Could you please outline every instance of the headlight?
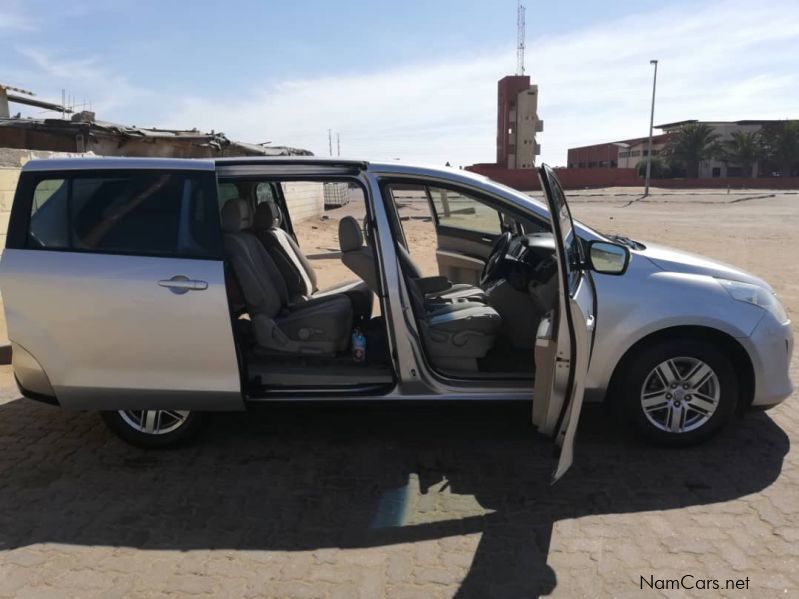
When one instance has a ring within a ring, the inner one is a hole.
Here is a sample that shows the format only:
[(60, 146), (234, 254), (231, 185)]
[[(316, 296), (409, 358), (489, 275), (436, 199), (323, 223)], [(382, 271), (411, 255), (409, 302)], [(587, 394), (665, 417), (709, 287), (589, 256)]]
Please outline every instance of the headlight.
[(776, 294), (765, 288), (752, 284), (736, 281), (724, 279), (717, 279), (733, 299), (758, 306), (770, 312), (780, 323), (786, 323), (789, 319), (785, 309), (777, 297)]

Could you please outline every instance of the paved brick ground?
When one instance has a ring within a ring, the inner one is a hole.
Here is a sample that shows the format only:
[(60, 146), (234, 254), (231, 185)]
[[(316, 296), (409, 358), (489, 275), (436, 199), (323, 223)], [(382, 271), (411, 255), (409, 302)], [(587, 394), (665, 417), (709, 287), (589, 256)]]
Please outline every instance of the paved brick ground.
[[(72, 414), (19, 398), (7, 367), (0, 367), (0, 597), (144, 597), (204, 595), (240, 597), (538, 597), (795, 597), (799, 596), (799, 453), (791, 447), (799, 440), (799, 403), (796, 396), (772, 412), (749, 414), (704, 447), (676, 451), (649, 447), (632, 436), (599, 407), (587, 408), (581, 421), (575, 468), (554, 488), (549, 487), (550, 445), (530, 433), (528, 406), (326, 407), (303, 405), (214, 417), (199, 444), (169, 452), (145, 452), (128, 447), (107, 433), (96, 414)], [(616, 225), (629, 234), (665, 221), (662, 241), (728, 259), (772, 280), (797, 321), (799, 313), (799, 269), (781, 258), (796, 239), (797, 212), (794, 203), (776, 204), (770, 221), (762, 217), (763, 206), (740, 203), (710, 215), (725, 228), (703, 247), (708, 225), (685, 209), (636, 206), (629, 210), (584, 202), (575, 207), (599, 226)], [(722, 580), (749, 577), (749, 590), (666, 592), (640, 589), (640, 576), (670, 579), (684, 575)], [(799, 360), (793, 359), (793, 379), (799, 382)]]
[[(273, 408), (248, 415), (216, 415), (199, 445), (155, 454), (130, 448), (107, 433), (96, 415), (69, 413), (17, 397), (5, 368), (0, 420), (0, 596), (131, 596), (192, 595), (298, 597), (530, 597), (550, 593), (557, 597), (659, 596), (658, 592), (639, 590), (639, 576), (750, 577), (750, 591), (731, 591), (728, 596), (787, 597), (799, 594), (799, 464), (790, 447), (799, 425), (795, 401), (767, 414), (750, 414), (704, 448), (675, 451), (648, 447), (618, 428), (600, 406), (589, 409), (584, 418), (576, 467), (556, 488), (548, 487), (549, 446), (529, 432), (527, 406), (478, 405), (466, 406), (340, 408), (312, 406)], [(721, 596), (725, 593), (696, 591), (695, 596)]]

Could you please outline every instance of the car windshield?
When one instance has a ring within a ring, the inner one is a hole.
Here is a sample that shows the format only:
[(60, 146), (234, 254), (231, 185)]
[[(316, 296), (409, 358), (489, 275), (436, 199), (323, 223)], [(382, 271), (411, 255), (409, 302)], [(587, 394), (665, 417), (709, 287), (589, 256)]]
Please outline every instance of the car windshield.
[[(492, 180), (491, 183), (506, 192), (525, 202), (533, 205), (547, 213), (550, 212), (545, 202), (541, 199)], [(594, 228), (587, 225), (574, 218), (574, 224), (580, 238), (591, 237), (591, 236), (602, 239), (612, 240), (613, 236), (599, 231)]]

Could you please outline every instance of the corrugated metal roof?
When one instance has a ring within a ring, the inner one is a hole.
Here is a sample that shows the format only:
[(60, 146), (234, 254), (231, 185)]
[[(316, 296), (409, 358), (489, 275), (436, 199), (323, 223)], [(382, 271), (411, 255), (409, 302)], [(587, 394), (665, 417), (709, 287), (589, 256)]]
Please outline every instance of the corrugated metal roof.
[(163, 140), (189, 142), (200, 146), (212, 148), (220, 152), (226, 152), (239, 150), (241, 154), (267, 156), (312, 155), (311, 151), (285, 146), (265, 146), (230, 140), (221, 132), (203, 132), (196, 129), (184, 130), (153, 128), (145, 128), (86, 118), (89, 113), (78, 113), (72, 120), (54, 119), (0, 118), (0, 127), (41, 131), (50, 131), (62, 133), (70, 132), (87, 134), (93, 136), (102, 136), (117, 137), (121, 139), (146, 139), (154, 141)]

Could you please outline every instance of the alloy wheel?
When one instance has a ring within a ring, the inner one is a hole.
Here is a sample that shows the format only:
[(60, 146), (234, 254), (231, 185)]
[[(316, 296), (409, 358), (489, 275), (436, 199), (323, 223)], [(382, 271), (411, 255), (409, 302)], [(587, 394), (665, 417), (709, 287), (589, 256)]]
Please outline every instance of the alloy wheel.
[(641, 407), (648, 421), (660, 430), (671, 433), (685, 433), (699, 428), (709, 421), (717, 409), (721, 395), (720, 385), (718, 376), (710, 366), (701, 360), (691, 357), (676, 357), (661, 362), (648, 374), (641, 389), (640, 398)]
[(118, 413), (124, 422), (134, 430), (145, 434), (158, 435), (166, 434), (176, 430), (184, 424), (190, 415), (191, 411), (163, 410), (120, 410)]

